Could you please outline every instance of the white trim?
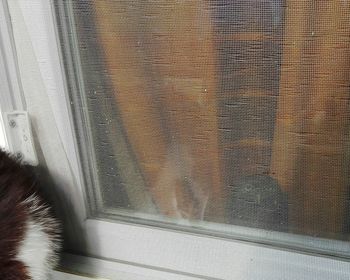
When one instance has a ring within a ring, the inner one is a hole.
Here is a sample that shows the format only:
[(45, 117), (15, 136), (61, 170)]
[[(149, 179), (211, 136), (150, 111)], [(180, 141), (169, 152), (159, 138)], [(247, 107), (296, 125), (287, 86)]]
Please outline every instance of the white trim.
[(349, 242), (302, 235), (268, 230), (221, 223), (217, 223), (205, 221), (195, 220), (190, 221), (185, 219), (162, 217), (158, 215), (133, 212), (121, 209), (110, 209), (108, 208), (103, 210), (111, 215), (104, 214), (103, 218), (108, 219), (112, 221), (116, 218), (129, 224), (135, 223), (141, 226), (147, 226), (177, 231), (182, 233), (186, 231), (191, 234), (195, 234), (214, 237), (212, 238), (233, 239), (239, 241), (257, 243), (282, 249), (298, 251), (313, 254), (318, 254), (328, 256), (333, 256), (349, 258), (350, 246)]
[(193, 280), (204, 279), (191, 275), (186, 275), (163, 270), (159, 270), (152, 267), (140, 266), (131, 263), (105, 260), (96, 258), (76, 256), (68, 254), (65, 254), (63, 263), (66, 272), (86, 275), (90, 277), (100, 277), (108, 279), (139, 280), (158, 280), (162, 279), (171, 280)]
[[(35, 0), (28, 1), (26, 0), (12, 0), (7, 3), (12, 14), (12, 23), (18, 31), (18, 35), (15, 40), (19, 39), (18, 37), (23, 36), (27, 37), (30, 42), (27, 47), (32, 50), (32, 55), (37, 59), (38, 69), (45, 92), (49, 101), (49, 106), (54, 116), (59, 134), (67, 141), (62, 142), (67, 153), (70, 157), (70, 164), (75, 174), (78, 174), (79, 166), (77, 159), (76, 148), (70, 143), (74, 143), (74, 131), (66, 128), (68, 123), (71, 128), (71, 122), (69, 101), (66, 92), (66, 83), (61, 62), (58, 40), (56, 36), (55, 20), (51, 5), (51, 1)], [(19, 46), (17, 41), (18, 54), (22, 53), (25, 46)], [(36, 88), (30, 88), (26, 87), (25, 92), (31, 89), (36, 91)]]
[(50, 275), (50, 280), (108, 280), (106, 279), (98, 278), (85, 276), (75, 275), (75, 274), (59, 271), (52, 271)]
[(119, 260), (144, 266), (176, 272), (180, 271), (184, 274), (195, 275), (200, 278), (208, 278), (244, 280), (251, 279), (283, 279), (287, 280), (302, 279), (348, 279), (350, 272), (350, 262), (300, 253), (286, 250), (282, 250), (246, 242), (232, 241), (212, 237), (159, 229), (150, 227), (94, 220), (87, 220), (87, 228), (88, 254), (109, 259)]
[(4, 122), (7, 118), (5, 116), (7, 112), (10, 112), (16, 109), (21, 109), (24, 107), (21, 87), (21, 83), (18, 79), (18, 72), (15, 55), (15, 48), (11, 31), (7, 3), (5, 0), (0, 0), (0, 94), (0, 148), (9, 149), (8, 141), (6, 135), (6, 126)]
[(4, 125), (3, 118), (1, 112), (1, 107), (0, 110), (0, 149), (7, 149), (8, 146), (7, 141), (6, 134), (4, 129)]
[[(197, 263), (199, 264), (201, 259), (211, 260), (206, 267), (199, 267), (201, 275), (196, 275), (190, 274), (185, 271), (179, 272), (173, 271), (166, 268), (160, 268), (144, 265), (140, 265), (124, 261), (111, 261), (103, 259), (77, 256), (66, 254), (64, 258), (64, 263), (65, 269), (71, 273), (86, 275), (93, 277), (100, 277), (109, 279), (138, 280), (155, 280), (159, 279), (174, 280), (222, 279), (235, 280), (247, 280), (251, 279), (258, 280), (308, 280), (312, 279), (323, 280), (348, 280), (350, 275), (348, 263), (335, 260), (327, 259), (294, 253), (291, 255), (287, 252), (281, 254), (282, 251), (271, 249), (270, 255), (259, 255), (259, 248), (246, 244), (254, 254), (250, 255), (246, 258), (239, 245), (235, 253), (227, 255), (228, 251), (225, 244), (223, 248), (217, 247), (212, 251), (208, 251), (198, 259), (191, 259), (189, 256), (185, 255), (180, 258), (176, 253), (180, 248), (180, 244), (169, 244), (173, 247), (173, 251), (167, 256), (171, 256), (175, 262), (181, 262), (185, 269)], [(203, 244), (194, 240), (190, 245), (190, 250)], [(271, 260), (276, 253), (280, 258), (276, 264)], [(161, 259), (162, 256), (151, 255), (150, 252), (146, 257)], [(223, 271), (219, 272), (216, 269), (217, 263), (221, 266)], [(222, 254), (227, 256), (226, 260), (221, 260)], [(162, 246), (162, 238), (157, 243)], [(204, 249), (214, 249), (208, 247), (206, 244)], [(209, 272), (210, 277), (203, 276)], [(179, 242), (182, 243), (182, 237)], [(170, 252), (164, 252), (164, 255)]]
[[(78, 208), (81, 223), (86, 217), (82, 195), (77, 196), (77, 186), (82, 188), (78, 189), (81, 195), (83, 189), (80, 180), (78, 156), (76, 152), (74, 131), (71, 122), (69, 101), (67, 97), (64, 79), (55, 30), (53, 14), (50, 1), (40, 0), (12, 0), (8, 2), (8, 7), (11, 14), (14, 41), (16, 45), (19, 74), (23, 89), (23, 94), (26, 99), (26, 109), (36, 124), (33, 128), (42, 143), (41, 149), (49, 148), (45, 152), (51, 156), (45, 159), (49, 161), (48, 166), (52, 168), (52, 173), (67, 178), (73, 176), (72, 180), (61, 185), (62, 189), (73, 196), (74, 206)], [(40, 139), (41, 134), (48, 139)], [(61, 162), (55, 162), (58, 158)]]
[(11, 30), (11, 25), (7, 2), (6, 0), (0, 0), (0, 65), (4, 66), (0, 71), (2, 72), (1, 79), (2, 85), (1, 90), (4, 90), (4, 85), (6, 88), (6, 92), (11, 94), (1, 95), (0, 99), (1, 109), (5, 112), (15, 110), (25, 110), (25, 100), (23, 94), (22, 86), (20, 81), (18, 68), (16, 54), (16, 49)]
[[(11, 18), (12, 35), (16, 46), (16, 58), (18, 66), (18, 74), (20, 78), (26, 103), (26, 109), (33, 123), (33, 133), (36, 138), (36, 147), (39, 160), (48, 168), (60, 195), (60, 199), (64, 198), (64, 204), (71, 206), (63, 208), (62, 212), (66, 211), (65, 215), (69, 221), (67, 229), (70, 233), (70, 243), (72, 247), (81, 245), (81, 236), (73, 232), (84, 228), (84, 221), (87, 217), (83, 194), (84, 190), (80, 181), (78, 157), (75, 153), (75, 144), (73, 131), (70, 121), (69, 108), (58, 50), (58, 43), (55, 36), (54, 21), (50, 2), (43, 0), (12, 0), (7, 2)], [(11, 94), (9, 91), (3, 94)]]

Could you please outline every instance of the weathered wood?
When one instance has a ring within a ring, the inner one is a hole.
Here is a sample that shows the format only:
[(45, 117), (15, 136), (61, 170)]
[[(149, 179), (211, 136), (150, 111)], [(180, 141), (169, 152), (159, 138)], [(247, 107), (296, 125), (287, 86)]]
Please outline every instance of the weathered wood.
[(216, 113), (216, 97), (215, 51), (213, 45), (210, 11), (205, 1), (187, 1), (183, 3), (172, 1), (159, 1), (154, 5), (150, 3), (130, 5), (124, 1), (115, 1), (112, 6), (110, 1), (95, 1), (97, 21), (99, 25), (101, 42), (105, 48), (108, 72), (116, 90), (115, 94), (128, 138), (155, 200), (162, 213), (172, 216), (182, 216), (192, 218), (201, 218), (208, 207), (206, 215), (216, 221), (222, 220), (224, 216), (222, 187), (220, 170)]
[(150, 79), (144, 66), (144, 58), (138, 43), (138, 36), (142, 30), (138, 30), (137, 24), (138, 20), (137, 15), (127, 1), (99, 1), (94, 1), (96, 20), (98, 25), (99, 39), (104, 48), (106, 65), (110, 78), (115, 90), (114, 95), (118, 104), (123, 124), (129, 141), (138, 161), (140, 167), (150, 188), (153, 198), (161, 213), (171, 216), (177, 216), (176, 210), (173, 205), (170, 192), (160, 187), (156, 188), (156, 181), (165, 163), (168, 149), (166, 137), (164, 135), (158, 106), (153, 97), (154, 92), (151, 79)]
[(341, 237), (344, 227), (344, 223), (349, 184), (349, 136), (349, 99), (350, 71), (349, 57), (350, 45), (349, 4), (339, 0), (327, 1), (311, 1), (287, 0), (283, 58), (279, 102), (274, 141), (273, 157), (271, 167), (271, 174), (276, 178), (283, 189), (289, 192), (290, 214), (290, 231), (313, 235), (319, 235), (327, 237)]

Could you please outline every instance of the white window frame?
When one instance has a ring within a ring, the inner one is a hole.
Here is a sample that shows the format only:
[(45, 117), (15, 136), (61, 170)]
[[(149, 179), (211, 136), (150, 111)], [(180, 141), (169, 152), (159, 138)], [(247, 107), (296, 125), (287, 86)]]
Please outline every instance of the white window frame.
[[(305, 252), (284, 248), (250, 242), (257, 235), (264, 236), (265, 240), (277, 240), (280, 235), (265, 231), (256, 231), (252, 236), (251, 231), (238, 227), (232, 227), (227, 230), (227, 234), (220, 237), (212, 236), (132, 223), (127, 221), (111, 221), (89, 218), (85, 206), (85, 198), (82, 173), (77, 150), (76, 137), (73, 126), (57, 32), (55, 16), (52, 1), (44, 0), (0, 0), (0, 110), (2, 114), (15, 110), (28, 110), (26, 97), (29, 92), (42, 91), (50, 101), (59, 136), (62, 140), (63, 151), (67, 157), (67, 164), (73, 176), (67, 177), (59, 164), (55, 164), (55, 158), (45, 159), (50, 161), (49, 168), (60, 188), (71, 197), (74, 209), (78, 214), (78, 220), (86, 235), (87, 245), (83, 253), (88, 256), (65, 254), (63, 260), (63, 269), (79, 273), (112, 279), (243, 279), (269, 279), (294, 279), (350, 279), (350, 263), (344, 259), (313, 254), (308, 246), (313, 246), (315, 242), (320, 246), (326, 245), (324, 252), (331, 246), (343, 255), (349, 254), (350, 248), (348, 243), (315, 239), (288, 235), (291, 244), (299, 242), (299, 247), (305, 246)], [(37, 84), (29, 81), (36, 75), (30, 72), (30, 61), (25, 59), (28, 54), (28, 42), (21, 38), (23, 31), (32, 43), (31, 48), (36, 57), (37, 65), (43, 84), (43, 88), (38, 88)], [(62, 272), (53, 272), (53, 279), (89, 279), (82, 276), (76, 276)], [(37, 118), (37, 122), (44, 121), (33, 111), (29, 111), (30, 115)], [(236, 239), (224, 238), (230, 236), (230, 230), (235, 233)], [(58, 147), (51, 147), (52, 151)]]

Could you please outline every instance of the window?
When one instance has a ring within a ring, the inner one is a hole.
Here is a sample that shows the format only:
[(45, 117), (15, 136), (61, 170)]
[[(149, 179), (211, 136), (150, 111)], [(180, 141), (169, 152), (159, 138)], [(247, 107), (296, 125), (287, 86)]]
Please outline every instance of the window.
[[(156, 1), (150, 2), (128, 1), (93, 1), (57, 2), (58, 10), (68, 9), (70, 13), (60, 13), (61, 24), (70, 27), (61, 29), (61, 36), (70, 35), (69, 47), (75, 63), (68, 75), (81, 83), (77, 91), (71, 92), (72, 104), (80, 137), (80, 148), (85, 170), (90, 175), (87, 181), (90, 214), (94, 217), (126, 217), (177, 224), (189, 221), (197, 228), (207, 229), (206, 222), (238, 225), (343, 240), (347, 240), (349, 175), (348, 148), (348, 103), (349, 93), (347, 35), (347, 11), (339, 11), (341, 4), (309, 3), (252, 0), (248, 1)], [(62, 49), (68, 53), (67, 40)]]
[(295, 279), (299, 276), (321, 279), (347, 279), (350, 267), (346, 259), (334, 260), (330, 256), (349, 258), (348, 200), (349, 182), (348, 142), (349, 54), (348, 22), (349, 4), (336, 1), (322, 2), (282, 0), (216, 1), (53, 1), (53, 5), (43, 0), (12, 0), (4, 6), (10, 15), (18, 70), (24, 97), (23, 107), (31, 115), (40, 159), (50, 171), (67, 205), (68, 251), (91, 258), (72, 256), (63, 262), (66, 268), (105, 277), (124, 277), (124, 272), (136, 279), (207, 279)]

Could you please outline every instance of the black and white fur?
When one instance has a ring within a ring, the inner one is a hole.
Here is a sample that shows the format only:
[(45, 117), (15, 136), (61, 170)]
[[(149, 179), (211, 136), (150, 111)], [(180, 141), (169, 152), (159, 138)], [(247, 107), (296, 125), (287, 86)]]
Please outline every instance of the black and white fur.
[(0, 280), (43, 280), (47, 279), (49, 270), (55, 266), (58, 260), (58, 253), (60, 246), (60, 225), (51, 213), (51, 209), (45, 202), (39, 191), (36, 181), (28, 168), (21, 164), (7, 153), (0, 149)]

